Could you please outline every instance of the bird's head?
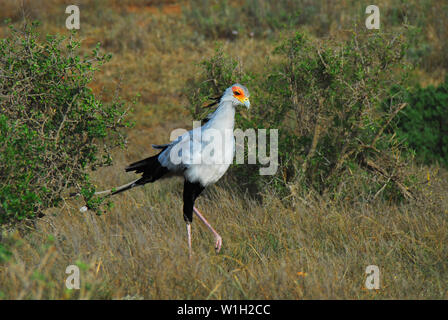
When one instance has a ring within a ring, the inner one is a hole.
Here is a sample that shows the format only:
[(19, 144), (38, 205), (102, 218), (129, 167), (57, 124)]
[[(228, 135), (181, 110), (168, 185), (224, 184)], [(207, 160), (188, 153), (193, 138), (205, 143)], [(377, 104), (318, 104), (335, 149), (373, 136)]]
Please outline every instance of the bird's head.
[(250, 103), (249, 98), (250, 94), (248, 90), (245, 86), (242, 85), (237, 83), (233, 85), (226, 89), (222, 98), (222, 100), (231, 100), (234, 106), (243, 105), (247, 107), (249, 110), (250, 106)]

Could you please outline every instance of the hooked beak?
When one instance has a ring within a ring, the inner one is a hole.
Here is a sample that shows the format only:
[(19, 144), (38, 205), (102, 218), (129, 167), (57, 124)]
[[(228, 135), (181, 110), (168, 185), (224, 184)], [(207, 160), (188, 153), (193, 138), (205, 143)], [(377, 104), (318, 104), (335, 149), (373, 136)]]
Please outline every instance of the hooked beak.
[(250, 102), (248, 98), (245, 98), (243, 101), (243, 102), (247, 109), (251, 108), (250, 107)]

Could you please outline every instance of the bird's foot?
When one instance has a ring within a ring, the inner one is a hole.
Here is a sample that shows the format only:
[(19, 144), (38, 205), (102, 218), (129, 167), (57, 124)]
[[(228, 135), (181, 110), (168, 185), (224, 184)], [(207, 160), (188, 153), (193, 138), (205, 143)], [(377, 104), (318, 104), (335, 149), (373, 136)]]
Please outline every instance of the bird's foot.
[(222, 239), (220, 235), (218, 234), (216, 234), (215, 237), (216, 242), (215, 243), (215, 249), (216, 253), (220, 253), (219, 252), (221, 249), (222, 243)]

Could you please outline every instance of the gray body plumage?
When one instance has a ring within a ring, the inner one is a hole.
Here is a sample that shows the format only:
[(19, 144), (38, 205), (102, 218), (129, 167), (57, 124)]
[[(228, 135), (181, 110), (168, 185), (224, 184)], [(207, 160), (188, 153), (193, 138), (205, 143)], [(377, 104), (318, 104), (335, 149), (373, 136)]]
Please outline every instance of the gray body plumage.
[[(235, 145), (233, 132), (235, 121), (235, 107), (242, 102), (235, 98), (232, 91), (232, 86), (225, 91), (220, 101), (217, 109), (208, 117), (208, 121), (202, 126), (191, 130), (178, 137), (175, 141), (166, 145), (158, 145), (153, 147), (160, 149), (165, 148), (159, 155), (158, 159), (161, 165), (170, 171), (179, 175), (184, 175), (187, 180), (193, 183), (198, 182), (204, 187), (216, 182), (225, 174), (233, 160), (235, 149)], [(245, 90), (245, 97), (249, 96), (248, 90), (243, 85), (235, 84)], [(249, 108), (249, 103), (245, 105)]]

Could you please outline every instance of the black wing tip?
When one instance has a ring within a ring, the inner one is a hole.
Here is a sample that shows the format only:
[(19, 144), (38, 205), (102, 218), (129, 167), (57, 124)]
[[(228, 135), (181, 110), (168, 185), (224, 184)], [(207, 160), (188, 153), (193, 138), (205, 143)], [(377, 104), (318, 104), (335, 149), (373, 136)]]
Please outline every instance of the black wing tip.
[(171, 144), (161, 144), (163, 145), (152, 144), (152, 147), (155, 149), (160, 149), (164, 150)]

